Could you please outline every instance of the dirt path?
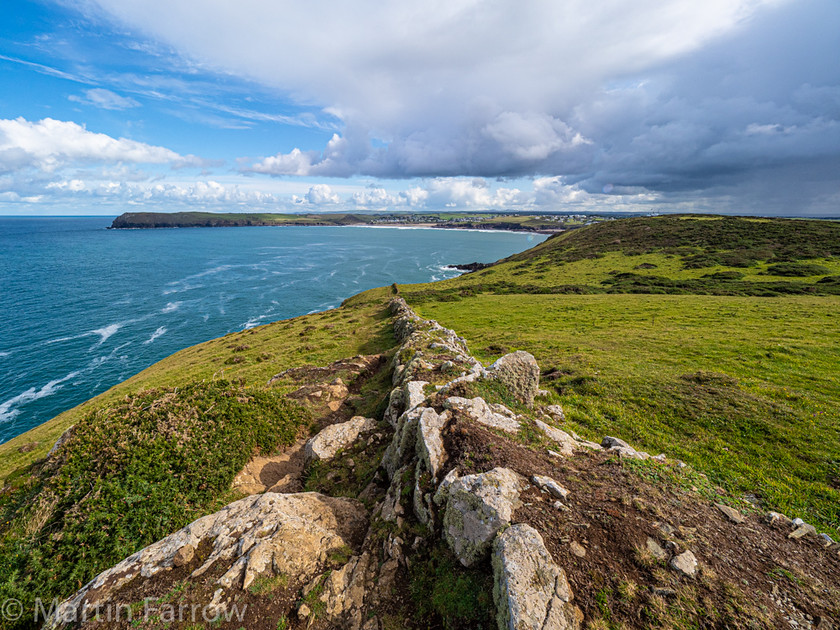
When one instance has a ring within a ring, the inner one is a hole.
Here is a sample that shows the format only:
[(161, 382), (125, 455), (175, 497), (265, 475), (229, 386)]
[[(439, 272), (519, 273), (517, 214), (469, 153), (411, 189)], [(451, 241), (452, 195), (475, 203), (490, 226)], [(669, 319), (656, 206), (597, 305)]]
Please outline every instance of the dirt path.
[(268, 491), (286, 493), (299, 492), (303, 490), (302, 476), (304, 467), (304, 446), (307, 439), (301, 439), (281, 453), (266, 457), (262, 456), (255, 456), (236, 477), (232, 487), (250, 495)]

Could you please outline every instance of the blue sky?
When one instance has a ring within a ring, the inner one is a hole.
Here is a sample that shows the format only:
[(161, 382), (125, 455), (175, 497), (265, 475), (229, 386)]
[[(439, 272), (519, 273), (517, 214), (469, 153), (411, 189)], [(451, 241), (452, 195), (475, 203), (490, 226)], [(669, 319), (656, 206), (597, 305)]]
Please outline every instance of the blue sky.
[(577, 211), (709, 211), (751, 214), (840, 215), (840, 7), (836, 0), (622, 0), (514, 1), (460, 0), (331, 2), (327, 1), (125, 0), (40, 1), (6, 0), (0, 31), (0, 214), (115, 214), (130, 210), (304, 211), (414, 209)]

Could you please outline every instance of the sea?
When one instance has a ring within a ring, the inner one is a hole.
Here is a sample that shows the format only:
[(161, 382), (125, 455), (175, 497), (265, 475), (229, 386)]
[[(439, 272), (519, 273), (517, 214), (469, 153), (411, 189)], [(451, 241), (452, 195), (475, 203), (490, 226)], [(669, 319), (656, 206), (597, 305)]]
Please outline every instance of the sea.
[(262, 227), (108, 230), (113, 217), (0, 217), (0, 444), (111, 387), (174, 352), (203, 341), (270, 322), (337, 307), (346, 298), (372, 287), (446, 279), (461, 273), (446, 266), (454, 263), (491, 262), (524, 250), (544, 240), (546, 236), (513, 232), (384, 227)]

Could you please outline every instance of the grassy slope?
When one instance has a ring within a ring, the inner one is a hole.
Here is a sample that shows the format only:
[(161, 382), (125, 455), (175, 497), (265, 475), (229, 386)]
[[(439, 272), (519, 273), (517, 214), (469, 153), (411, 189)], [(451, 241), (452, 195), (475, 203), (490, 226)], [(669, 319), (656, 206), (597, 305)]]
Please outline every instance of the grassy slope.
[[(64, 430), (79, 420), (89, 410), (114, 403), (129, 393), (152, 387), (171, 387), (210, 378), (243, 379), (247, 385), (264, 384), (273, 375), (285, 369), (306, 364), (322, 365), (338, 359), (359, 354), (373, 354), (389, 348), (394, 344), (389, 317), (382, 306), (376, 303), (357, 303), (353, 306), (300, 317), (232, 334), (188, 348), (168, 357), (98, 396), (15, 438), (0, 446), (0, 482), (15, 470), (45, 455)], [(34, 450), (21, 453), (19, 448), (36, 443)]]
[[(613, 432), (650, 451), (663, 451), (695, 464), (731, 493), (759, 495), (766, 507), (784, 510), (838, 533), (840, 522), (840, 389), (836, 367), (840, 361), (840, 326), (836, 319), (840, 297), (814, 295), (831, 284), (820, 281), (840, 271), (840, 225), (814, 222), (661, 217), (602, 224), (557, 237), (494, 267), (441, 283), (400, 287), (402, 295), (424, 316), (434, 318), (464, 335), (480, 358), (489, 361), (513, 349), (528, 349), (553, 376), (545, 381), (579, 432), (596, 437)], [(745, 274), (741, 280), (707, 278), (704, 292), (720, 295), (687, 295), (684, 287), (669, 295), (597, 293), (622, 290), (602, 282), (645, 263), (658, 266), (645, 271), (674, 281), (727, 271)], [(787, 262), (795, 265), (818, 264), (826, 270), (817, 276), (763, 276), (771, 266)], [(783, 297), (748, 297), (759, 283), (784, 283)], [(572, 286), (585, 295), (555, 294), (556, 286)]]
[(418, 285), (410, 289), (415, 301), (424, 298), (435, 300), (452, 299), (471, 292), (514, 293), (657, 293), (773, 296), (778, 295), (840, 294), (840, 223), (786, 220), (763, 221), (729, 218), (685, 218), (669, 216), (608, 222), (560, 234), (521, 254), (515, 255), (488, 269), (431, 285)]

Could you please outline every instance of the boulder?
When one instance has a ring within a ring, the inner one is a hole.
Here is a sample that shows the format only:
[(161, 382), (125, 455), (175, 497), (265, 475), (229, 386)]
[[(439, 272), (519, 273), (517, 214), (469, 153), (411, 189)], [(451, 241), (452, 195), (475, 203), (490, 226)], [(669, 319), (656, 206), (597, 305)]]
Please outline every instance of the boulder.
[(519, 400), (528, 406), (532, 406), (539, 387), (539, 367), (533, 355), (524, 351), (516, 351), (502, 357), (490, 366), (490, 370), (501, 383)]
[(409, 381), (405, 386), (404, 400), (406, 401), (405, 411), (410, 410), (419, 405), (425, 400), (426, 396), (424, 389), (428, 382), (424, 381)]
[(572, 603), (573, 595), (564, 571), (554, 563), (539, 533), (532, 527), (526, 524), (515, 524), (498, 535), (493, 545), (494, 600), (496, 604), (499, 630), (576, 630), (581, 627), (583, 616), (579, 608)]
[[(340, 569), (331, 572), (324, 581), (322, 592), (318, 598), (324, 605), (321, 615), (331, 623), (330, 627), (351, 630), (360, 630), (364, 621), (363, 610), (366, 595), (370, 588), (375, 576), (372, 565), (370, 554), (366, 552), (360, 556), (354, 556)], [(315, 578), (319, 582), (321, 578)]]
[(727, 519), (734, 523), (739, 524), (744, 522), (745, 520), (744, 516), (737, 510), (729, 506), (720, 503), (716, 503), (715, 506)]
[(109, 600), (112, 594), (133, 580), (146, 579), (178, 565), (183, 566), (193, 560), (194, 552), (202, 542), (211, 544), (209, 556), (190, 573), (190, 578), (198, 578), (211, 568), (225, 570), (215, 582), (223, 589), (238, 588), (246, 589), (260, 573), (285, 574), (293, 581), (307, 580), (314, 576), (326, 562), (330, 553), (348, 546), (357, 546), (368, 526), (367, 514), (361, 503), (355, 500), (329, 497), (316, 493), (282, 494), (269, 492), (244, 498), (229, 505), (218, 512), (201, 518), (180, 530), (130, 556), (110, 569), (100, 574), (70, 598), (57, 607), (45, 627), (55, 628), (92, 614), (97, 605)]
[(531, 480), (539, 489), (549, 493), (549, 494), (558, 499), (566, 499), (569, 493), (569, 491), (563, 487), (553, 479), (546, 476), (534, 475)]
[(445, 460), (446, 454), (443, 443), (441, 432), (449, 419), (449, 411), (439, 415), (432, 408), (425, 408), (420, 415), (417, 434), (417, 452), (433, 479), (436, 479)]
[(509, 469), (497, 467), (486, 473), (467, 475), (456, 479), (449, 484), (448, 497), (443, 522), (444, 535), (449, 545), (462, 564), (468, 567), (480, 560), (488, 550), (497, 532), (510, 523), (513, 513), (518, 505), (520, 492), (527, 483), (524, 478)]
[(788, 535), (788, 538), (794, 539), (798, 539), (810, 534), (816, 536), (817, 532), (814, 526), (806, 523), (802, 523), (804, 524), (799, 525), (795, 530)]
[(563, 408), (559, 405), (547, 405), (543, 411), (553, 420), (556, 422), (564, 422), (566, 418)]
[(520, 430), (521, 424), (515, 419), (517, 415), (502, 405), (488, 405), (484, 399), (480, 397), (469, 399), (458, 397), (450, 397), (445, 400), (444, 407), (463, 413), (476, 422), (485, 426), (514, 434)]
[(698, 565), (697, 559), (691, 551), (689, 550), (673, 557), (670, 563), (671, 567), (680, 574), (686, 577), (693, 577), (696, 573)]
[(535, 422), (537, 427), (550, 439), (555, 442), (561, 455), (572, 456), (575, 450), (576, 442), (571, 435), (560, 429), (553, 427), (538, 419)]
[(349, 421), (328, 426), (307, 442), (305, 446), (305, 461), (307, 465), (314, 461), (326, 461), (334, 458), (339, 450), (345, 449), (353, 445), (361, 433), (372, 431), (377, 427), (374, 419), (355, 416)]

